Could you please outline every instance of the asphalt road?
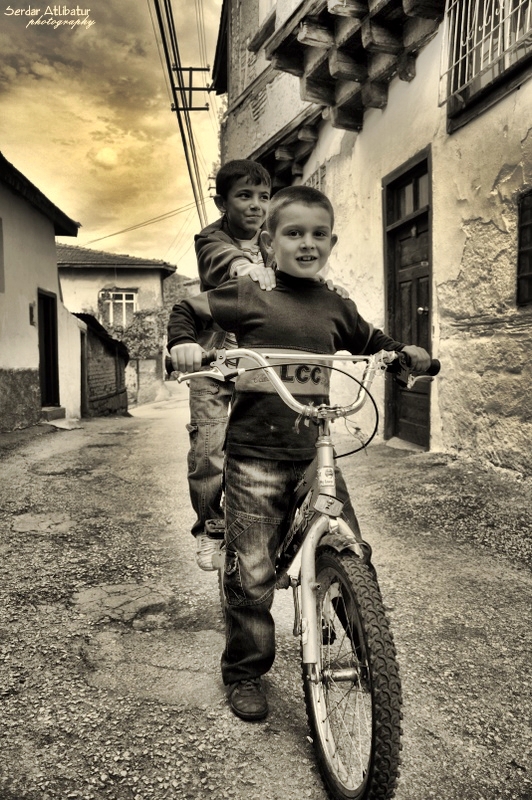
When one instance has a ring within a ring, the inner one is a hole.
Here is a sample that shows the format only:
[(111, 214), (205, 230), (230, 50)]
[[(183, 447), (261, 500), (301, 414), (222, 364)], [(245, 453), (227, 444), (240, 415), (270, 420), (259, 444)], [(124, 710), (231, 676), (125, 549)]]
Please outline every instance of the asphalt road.
[[(223, 636), (215, 575), (195, 567), (185, 472), (187, 405), (186, 389), (172, 386), (173, 396), (134, 410), (131, 417), (86, 420), (76, 430), (36, 431), (1, 437), (0, 542), (3, 576), (0, 588), (0, 800), (115, 799), (120, 800), (222, 798), (241, 800), (323, 800), (326, 796), (315, 768), (303, 706), (297, 643), (292, 635), (291, 597), (279, 591), (275, 604), (279, 656), (266, 682), (272, 712), (265, 723), (247, 724), (235, 718), (228, 709), (218, 669)], [(378, 445), (344, 465), (366, 537), (374, 547), (374, 559), (395, 634), (404, 688), (404, 740), (402, 773), (396, 800), (524, 800), (532, 797), (530, 709), (531, 597), (529, 504), (530, 484), (524, 477), (502, 474), (432, 454), (414, 453)]]

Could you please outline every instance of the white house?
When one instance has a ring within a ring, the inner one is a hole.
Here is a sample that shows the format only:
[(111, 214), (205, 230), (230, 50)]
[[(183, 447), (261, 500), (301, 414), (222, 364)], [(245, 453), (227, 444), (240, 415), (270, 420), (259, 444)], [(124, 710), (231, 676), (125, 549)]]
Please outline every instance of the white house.
[(159, 395), (164, 377), (164, 361), (168, 312), (167, 295), (179, 291), (188, 280), (176, 274), (176, 267), (162, 260), (118, 254), (71, 245), (57, 244), (57, 262), (65, 304), (71, 312), (93, 315), (112, 336), (122, 341), (128, 348), (129, 360), (126, 370), (126, 384), (129, 404), (151, 402)]
[(500, 466), (526, 471), (532, 465), (532, 328), (532, 4), (525, 0), (357, 0), (224, 0), (213, 77), (218, 94), (228, 93), (221, 139), (222, 161), (246, 157), (260, 161), (272, 173), (274, 189), (301, 181), (323, 189), (334, 202), (339, 243), (330, 262), (335, 281), (346, 286), (365, 317), (401, 340), (425, 345), (442, 363), (442, 374), (429, 389), (408, 393), (389, 386), (382, 400), (385, 411), (383, 434), (430, 448), (479, 457)]
[(56, 262), (55, 236), (77, 236), (78, 225), (59, 209), (0, 153), (0, 431), (8, 431), (37, 424), (42, 418), (79, 417), (81, 400), (82, 340), (86, 331), (86, 325), (67, 311), (62, 301)]

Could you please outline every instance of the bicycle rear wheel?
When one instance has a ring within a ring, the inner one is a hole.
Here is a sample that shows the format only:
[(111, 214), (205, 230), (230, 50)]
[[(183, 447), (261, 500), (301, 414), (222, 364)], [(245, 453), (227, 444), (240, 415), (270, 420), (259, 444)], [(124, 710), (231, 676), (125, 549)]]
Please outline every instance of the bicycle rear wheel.
[(328, 546), (317, 550), (316, 561), (318, 640), (320, 644), (319, 662), (315, 671), (310, 665), (303, 665), (304, 692), (308, 718), (319, 767), (326, 787), (334, 800), (388, 800), (393, 797), (398, 776), (401, 729), (401, 685), (393, 640), (377, 583), (361, 560), (351, 553), (339, 553)]

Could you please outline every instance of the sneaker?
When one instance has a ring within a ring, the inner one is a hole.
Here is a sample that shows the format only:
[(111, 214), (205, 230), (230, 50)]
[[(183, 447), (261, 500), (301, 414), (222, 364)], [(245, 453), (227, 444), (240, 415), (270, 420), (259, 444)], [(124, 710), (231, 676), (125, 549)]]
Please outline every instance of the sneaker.
[(247, 721), (263, 720), (268, 715), (268, 704), (261, 683), (260, 677), (256, 678), (242, 680), (231, 685), (229, 695), (231, 710), (240, 718)]
[(219, 553), (221, 546), (223, 546), (223, 540), (213, 539), (205, 534), (196, 535), (196, 560), (198, 565), (202, 570), (209, 571), (213, 571), (218, 568), (213, 562), (213, 557)]

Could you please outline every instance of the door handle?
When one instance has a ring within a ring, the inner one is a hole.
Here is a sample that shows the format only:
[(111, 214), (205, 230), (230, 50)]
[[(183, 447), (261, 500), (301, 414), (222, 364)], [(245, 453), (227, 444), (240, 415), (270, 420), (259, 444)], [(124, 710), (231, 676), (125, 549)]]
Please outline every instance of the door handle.
[(421, 306), (417, 308), (417, 314), (420, 315), (424, 315), (422, 314), (428, 315), (429, 311), (429, 307), (427, 306)]

